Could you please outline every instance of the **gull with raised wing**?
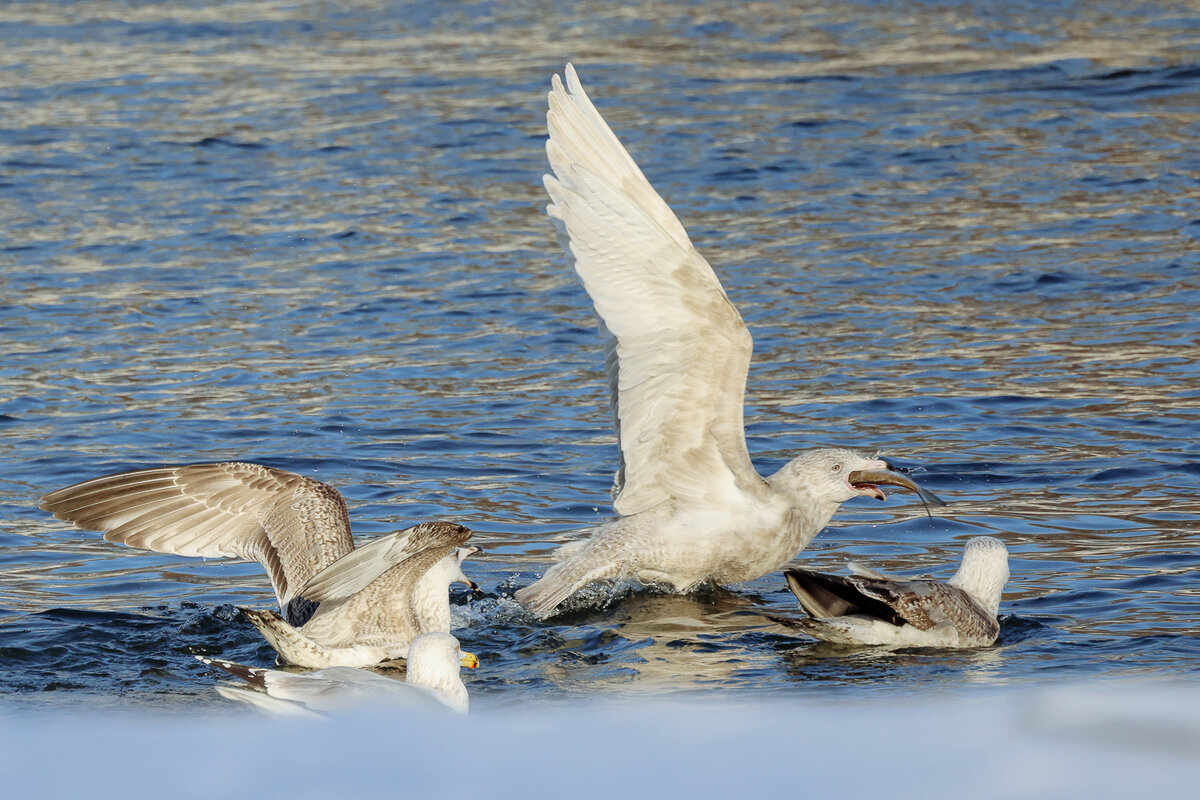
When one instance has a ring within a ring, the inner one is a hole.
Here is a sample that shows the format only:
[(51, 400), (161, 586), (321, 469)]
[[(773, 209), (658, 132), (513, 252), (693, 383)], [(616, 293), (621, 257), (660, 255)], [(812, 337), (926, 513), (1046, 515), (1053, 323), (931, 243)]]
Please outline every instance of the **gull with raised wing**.
[(410, 642), (421, 633), (450, 631), (449, 585), (456, 580), (477, 588), (461, 571), (462, 560), (479, 549), (465, 545), (472, 531), (451, 522), (428, 522), (375, 539), (356, 550), (344, 498), (335, 488), (314, 479), (254, 463), (226, 462), (142, 470), (100, 477), (52, 492), (42, 499), (41, 508), (83, 529), (103, 531), (106, 540), (138, 548), (188, 556), (240, 558), (260, 562), (269, 575), (284, 616), (271, 611), (241, 610), (288, 663), (309, 667), (362, 666), (405, 657)]
[(1009, 576), (1008, 553), (1004, 543), (995, 537), (975, 537), (966, 542), (960, 567), (946, 583), (930, 579), (890, 576), (852, 564), (852, 576), (840, 576), (800, 569), (788, 569), (785, 574), (789, 587), (809, 617), (798, 619), (769, 615), (772, 620), (819, 640), (842, 644), (958, 648), (982, 647), (993, 644), (999, 635), (998, 613), (1002, 590)]
[(752, 346), (751, 335), (709, 264), (693, 246), (679, 220), (652, 187), (585, 93), (573, 67), (567, 64), (564, 84), (556, 74), (549, 97), (547, 154), (553, 173), (543, 180), (552, 203), (547, 208), (565, 252), (593, 302), (599, 318), (620, 454), (613, 490), (616, 519), (595, 529), (586, 540), (562, 547), (557, 562), (537, 581), (515, 595), (537, 615), (548, 616), (575, 591), (596, 580), (630, 578), (684, 592), (706, 582), (722, 584), (751, 580), (783, 566), (810, 542), (843, 501), (862, 495), (884, 499), (880, 484), (906, 486), (934, 505), (942, 502), (885, 463), (839, 448), (804, 452), (770, 477), (761, 477), (751, 462), (744, 435), (743, 399)]
[(460, 675), (460, 666), (475, 669), (479, 662), (475, 655), (461, 651), (458, 640), (448, 633), (427, 633), (416, 637), (410, 645), (404, 681), (366, 670), (349, 667), (331, 667), (311, 672), (294, 672), (250, 667), (229, 661), (197, 655), (199, 660), (241, 679), (247, 686), (222, 685), (217, 687), (218, 693), (227, 698), (248, 704), (279, 716), (326, 716), (331, 713), (366, 708), (375, 709), (381, 707), (417, 710), (450, 710), (462, 713), (468, 712), (469, 695)]

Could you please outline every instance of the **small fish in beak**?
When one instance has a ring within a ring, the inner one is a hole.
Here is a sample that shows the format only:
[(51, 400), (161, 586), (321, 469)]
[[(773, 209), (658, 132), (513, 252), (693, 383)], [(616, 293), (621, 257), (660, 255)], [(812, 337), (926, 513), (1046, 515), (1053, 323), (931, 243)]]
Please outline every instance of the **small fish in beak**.
[(900, 486), (909, 489), (918, 495), (925, 507), (927, 515), (932, 516), (929, 510), (930, 505), (941, 507), (948, 504), (931, 492), (923, 488), (904, 475), (889, 469), (871, 469), (851, 472), (847, 477), (848, 482), (861, 493), (870, 495), (881, 501), (887, 497), (878, 486), (879, 484)]

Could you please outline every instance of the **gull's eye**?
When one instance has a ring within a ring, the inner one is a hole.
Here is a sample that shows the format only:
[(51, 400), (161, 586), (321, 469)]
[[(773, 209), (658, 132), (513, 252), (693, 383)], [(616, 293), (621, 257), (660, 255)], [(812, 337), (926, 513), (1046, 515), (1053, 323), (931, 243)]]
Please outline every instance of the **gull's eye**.
[(841, 464), (834, 464), (832, 467), (832, 471), (836, 473), (840, 471), (842, 466)]

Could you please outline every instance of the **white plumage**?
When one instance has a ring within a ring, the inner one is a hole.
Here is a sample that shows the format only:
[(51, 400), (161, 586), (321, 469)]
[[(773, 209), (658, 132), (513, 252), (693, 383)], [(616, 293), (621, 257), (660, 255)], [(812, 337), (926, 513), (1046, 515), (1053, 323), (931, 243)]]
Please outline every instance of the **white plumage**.
[(411, 644), (404, 682), (370, 671), (348, 667), (331, 667), (313, 672), (290, 672), (282, 670), (254, 668), (223, 660), (197, 656), (201, 661), (242, 679), (248, 686), (220, 686), (216, 689), (224, 697), (246, 703), (280, 716), (324, 716), (332, 712), (384, 706), (411, 709), (448, 709), (465, 714), (469, 706), (469, 695), (460, 675), (460, 665), (473, 669), (478, 666), (478, 659), (472, 653), (464, 653), (454, 637), (445, 633), (428, 633), (417, 637)]
[[(594, 303), (605, 340), (605, 360), (620, 452), (613, 504), (620, 518), (595, 530), (586, 542), (561, 549), (558, 562), (538, 581), (516, 595), (538, 615), (550, 615), (565, 598), (592, 581), (627, 577), (686, 591), (704, 582), (726, 583), (749, 580), (781, 567), (806, 545), (843, 501), (862, 494), (883, 498), (876, 484), (891, 483), (919, 490), (911, 481), (888, 471), (887, 463), (835, 448), (805, 453), (765, 480), (752, 465), (744, 437), (743, 398), (752, 347), (751, 336), (709, 264), (693, 246), (682, 225), (648, 181), (584, 92), (573, 67), (567, 64), (564, 83), (555, 75), (549, 97), (547, 154), (553, 173), (543, 179), (551, 201), (547, 210), (569, 260)], [(853, 473), (870, 473), (870, 479), (851, 480)]]

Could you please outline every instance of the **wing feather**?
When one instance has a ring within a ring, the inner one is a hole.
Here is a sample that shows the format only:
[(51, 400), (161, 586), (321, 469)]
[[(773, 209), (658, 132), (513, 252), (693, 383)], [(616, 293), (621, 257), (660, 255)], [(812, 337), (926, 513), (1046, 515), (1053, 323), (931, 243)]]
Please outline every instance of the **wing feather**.
[(651, 185), (597, 111), (568, 64), (565, 88), (556, 75), (549, 97), (547, 154), (554, 174), (544, 179), (552, 203), (547, 209), (566, 252), (593, 301), (606, 339), (605, 358), (622, 462), (614, 484), (614, 506), (620, 514), (636, 514), (675, 496), (694, 502), (718, 502), (724, 492), (752, 490), (762, 484), (749, 459), (744, 436), (743, 399), (752, 346), (751, 336), (709, 264), (692, 245), (681, 223)]
[[(422, 579), (431, 568), (469, 538), (471, 530), (452, 523), (434, 522), (415, 525), (403, 559), (372, 561), (374, 577), (362, 589), (342, 598), (325, 597), (304, 629), (304, 633), (328, 646), (351, 641), (363, 641), (382, 634), (388, 639), (404, 638), (410, 640), (423, 632), (417, 594), (424, 586)], [(345, 620), (353, 620), (353, 626), (347, 626)]]
[(853, 578), (797, 568), (792, 568), (784, 572), (788, 585), (804, 610), (813, 618), (824, 619), (856, 614), (865, 614), (898, 625), (904, 620), (887, 601), (872, 593), (864, 592), (862, 582)]
[(998, 622), (978, 605), (966, 592), (954, 586), (933, 580), (897, 581), (850, 577), (849, 581), (856, 585), (864, 594), (886, 604), (907, 623), (921, 630), (930, 630), (939, 626), (952, 626), (962, 634), (969, 632), (975, 634), (985, 630), (998, 632)]
[(344, 556), (320, 572), (304, 586), (299, 594), (317, 602), (347, 598), (361, 591), (393, 567), (421, 551), (436, 551), (437, 557), (432, 564), (470, 539), (470, 529), (451, 523), (435, 522), (421, 524), (374, 540)]
[(312, 575), (354, 548), (344, 499), (335, 489), (313, 479), (257, 464), (236, 461), (151, 469), (100, 477), (47, 494), (40, 507), (82, 528), (104, 532), (106, 539), (129, 546), (188, 556), (235, 557), (258, 561), (266, 567), (282, 606)]

